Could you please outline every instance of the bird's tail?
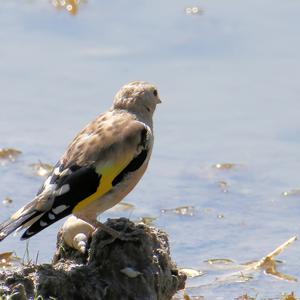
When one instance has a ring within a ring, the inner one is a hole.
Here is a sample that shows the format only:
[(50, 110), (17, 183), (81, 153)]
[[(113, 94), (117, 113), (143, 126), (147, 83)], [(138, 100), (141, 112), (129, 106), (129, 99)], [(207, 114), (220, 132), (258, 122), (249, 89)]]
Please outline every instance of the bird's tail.
[(24, 225), (25, 228), (28, 225), (26, 224), (31, 225), (32, 221), (34, 222), (37, 218), (41, 217), (43, 213), (39, 211), (35, 210), (27, 210), (21, 209), (21, 210), (14, 214), (11, 218), (0, 224), (0, 241), (1, 241), (14, 231), (20, 227)]

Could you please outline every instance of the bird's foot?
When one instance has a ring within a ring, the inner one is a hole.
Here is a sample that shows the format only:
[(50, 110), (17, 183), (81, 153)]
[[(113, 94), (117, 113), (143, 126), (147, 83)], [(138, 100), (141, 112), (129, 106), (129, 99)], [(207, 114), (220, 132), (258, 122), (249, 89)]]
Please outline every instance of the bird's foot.
[(114, 241), (116, 239), (121, 239), (122, 241), (123, 235), (123, 234), (110, 227), (109, 227), (102, 223), (98, 221), (94, 224), (93, 224), (96, 229), (94, 232), (94, 233), (98, 230), (102, 230), (104, 231), (113, 237)]
[(134, 241), (138, 240), (138, 237), (137, 237), (131, 233), (129, 234), (127, 233), (128, 223), (124, 224), (124, 228), (121, 229), (123, 230), (118, 231), (98, 221), (97, 221), (92, 225), (96, 228), (93, 234), (95, 234), (98, 230), (102, 230), (109, 234), (112, 238), (112, 239), (110, 242), (116, 241), (114, 240), (118, 239), (125, 242), (126, 241)]

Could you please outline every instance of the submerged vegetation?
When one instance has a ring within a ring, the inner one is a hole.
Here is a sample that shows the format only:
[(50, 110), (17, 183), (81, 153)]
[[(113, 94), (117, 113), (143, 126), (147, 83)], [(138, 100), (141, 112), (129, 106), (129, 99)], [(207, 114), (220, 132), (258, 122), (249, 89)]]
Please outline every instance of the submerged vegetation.
[(5, 165), (4, 164), (9, 161), (12, 162), (16, 161), (16, 160), (22, 153), (21, 151), (13, 148), (0, 148), (0, 161), (1, 165)]
[(83, 4), (87, 3), (87, 0), (51, 0), (52, 5), (58, 10), (64, 10), (68, 12), (72, 15), (76, 15), (78, 13), (79, 7)]

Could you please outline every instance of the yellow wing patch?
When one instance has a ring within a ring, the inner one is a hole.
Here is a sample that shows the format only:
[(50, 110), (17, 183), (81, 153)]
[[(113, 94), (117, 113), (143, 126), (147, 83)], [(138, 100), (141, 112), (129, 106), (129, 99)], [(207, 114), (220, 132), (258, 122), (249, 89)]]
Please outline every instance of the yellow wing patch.
[(74, 208), (72, 212), (78, 212), (94, 201), (98, 200), (100, 198), (112, 189), (112, 182), (115, 178), (129, 163), (131, 159), (130, 155), (125, 159), (121, 161), (123, 162), (113, 163), (107, 163), (96, 168), (96, 171), (101, 177), (97, 191), (93, 194), (78, 203)]

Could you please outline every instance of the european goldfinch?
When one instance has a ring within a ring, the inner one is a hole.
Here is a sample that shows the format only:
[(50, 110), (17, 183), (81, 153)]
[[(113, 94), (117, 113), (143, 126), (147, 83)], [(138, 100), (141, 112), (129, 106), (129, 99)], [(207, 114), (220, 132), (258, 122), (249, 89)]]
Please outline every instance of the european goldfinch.
[(152, 118), (157, 104), (161, 103), (156, 87), (146, 82), (136, 81), (123, 86), (115, 97), (111, 109), (100, 115), (86, 126), (73, 140), (44, 183), (33, 200), (15, 213), (6, 221), (0, 225), (0, 241), (17, 229), (27, 228), (20, 239), (26, 239), (31, 237), (55, 222), (71, 213), (77, 217), (89, 223), (95, 227), (99, 227), (101, 223), (97, 221), (97, 215), (112, 207), (122, 200), (134, 187), (141, 178), (147, 167), (153, 147), (153, 122)]

